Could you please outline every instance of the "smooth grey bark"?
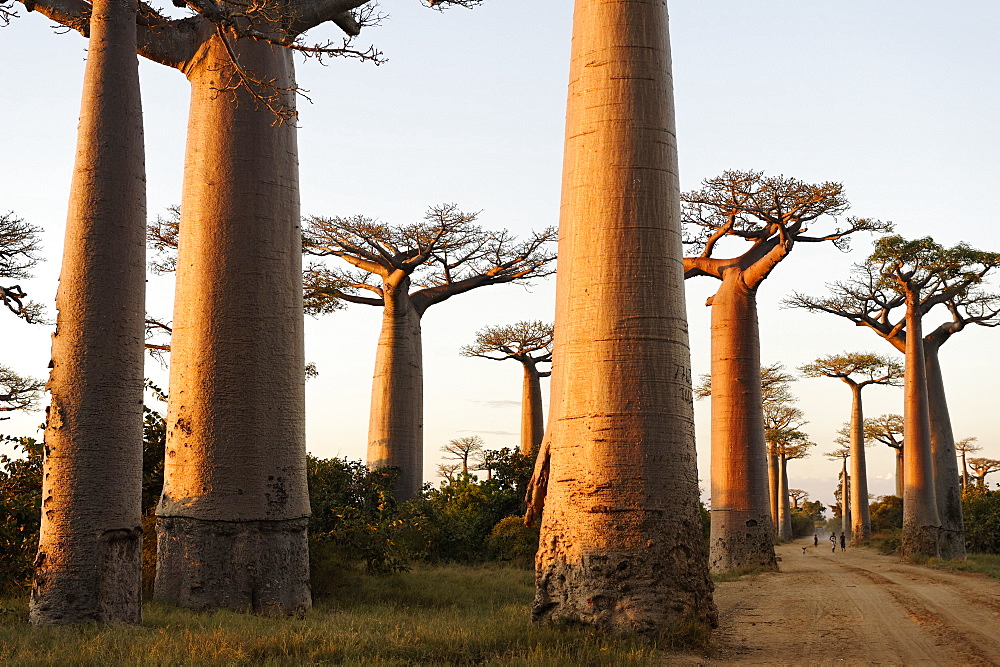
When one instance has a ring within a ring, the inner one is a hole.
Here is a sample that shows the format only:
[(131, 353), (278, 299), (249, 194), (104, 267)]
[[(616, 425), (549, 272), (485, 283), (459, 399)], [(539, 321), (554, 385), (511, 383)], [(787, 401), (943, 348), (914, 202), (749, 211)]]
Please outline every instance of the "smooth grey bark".
[(779, 491), (778, 495), (779, 499), (778, 513), (779, 519), (779, 536), (781, 540), (790, 541), (793, 537), (788, 488), (787, 464), (788, 460), (783, 454), (779, 454), (778, 458), (780, 471), (779, 478)]
[(95, 0), (90, 18), (90, 33), (76, 156), (69, 205), (62, 267), (57, 297), (57, 328), (53, 336), (50, 380), (51, 404), (47, 413), (40, 538), (29, 613), (32, 625), (141, 622), (141, 536), (142, 414), (145, 265), (145, 179), (143, 133), (136, 44), (136, 4), (127, 0)]
[(850, 499), (850, 479), (847, 464), (847, 457), (845, 457), (843, 463), (841, 488), (842, 510), (842, 531), (847, 532), (852, 524), (852, 511)]
[(777, 538), (779, 531), (778, 511), (779, 497), (779, 469), (778, 456), (773, 445), (768, 445), (768, 477), (771, 517), (775, 538)]
[(941, 526), (939, 550), (942, 558), (964, 558), (966, 554), (962, 496), (954, 439), (939, 356), (939, 344), (924, 337), (924, 362), (926, 375), (933, 471), (935, 487), (935, 494)]

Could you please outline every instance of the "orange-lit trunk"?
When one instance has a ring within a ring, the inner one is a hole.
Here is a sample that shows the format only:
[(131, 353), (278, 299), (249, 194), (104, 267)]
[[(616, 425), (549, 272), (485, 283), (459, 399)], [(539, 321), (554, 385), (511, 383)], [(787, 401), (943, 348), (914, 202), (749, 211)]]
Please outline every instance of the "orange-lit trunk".
[(679, 195), (666, 8), (663, 0), (576, 0), (560, 227), (552, 396), (549, 426), (533, 485), (542, 484), (546, 461), (549, 471), (537, 563), (533, 619), (586, 623), (619, 632), (661, 633), (694, 623), (714, 623), (716, 615), (700, 524), (679, 216)]
[(394, 491), (397, 500), (406, 500), (418, 494), (423, 482), (423, 395), (421, 313), (417, 312), (409, 296), (410, 279), (396, 277), (383, 282), (384, 303), (382, 328), (378, 344), (372, 389), (367, 462), (372, 468), (393, 467), (398, 469), (399, 475)]
[(530, 362), (522, 362), (524, 374), (522, 390), (522, 411), (520, 453), (526, 456), (533, 456), (537, 453), (544, 435), (544, 427), (540, 375), (534, 363)]
[(775, 538), (779, 532), (778, 528), (779, 524), (778, 520), (779, 486), (779, 470), (778, 455), (773, 447), (768, 446), (768, 475), (770, 506), (772, 520)]
[[(255, 101), (239, 83), (220, 37), (210, 32), (185, 70), (192, 91), (188, 132), (173, 331), (164, 494), (158, 508), (158, 564), (155, 589), (157, 597), (195, 609), (220, 607), (274, 614), (299, 614), (311, 605), (306, 528), (309, 514), (304, 429), (304, 373), (301, 250), (296, 132)], [(252, 40), (233, 41), (243, 68), (272, 83), (283, 104), (294, 105), (292, 55), (287, 49)]]
[[(777, 567), (772, 541), (772, 529), (760, 380), (759, 341), (755, 291), (745, 285), (739, 270), (731, 269), (723, 274), (723, 280), (712, 302), (712, 391), (711, 395), (712, 417), (711, 521), (710, 566), (713, 572), (724, 572), (737, 569), (762, 567), (772, 569)], [(778, 492), (778, 512), (782, 504)], [(781, 531), (781, 516), (776, 523)]]
[(871, 540), (871, 525), (869, 505), (864, 438), (864, 422), (861, 391), (863, 387), (859, 385), (851, 385), (852, 395), (852, 411), (850, 427), (851, 474), (850, 495), (851, 519), (847, 524), (847, 534), (853, 542)]
[(143, 133), (136, 47), (136, 4), (127, 0), (94, 0), (92, 11), (76, 157), (70, 196), (63, 260), (57, 297), (57, 330), (53, 335), (50, 380), (51, 404), (47, 415), (40, 538), (29, 616), (32, 625), (141, 622), (141, 526), (142, 420), (145, 264), (145, 179)]
[(787, 466), (788, 461), (783, 454), (779, 454), (779, 489), (778, 494), (779, 498), (778, 513), (779, 518), (778, 522), (780, 539), (787, 541), (793, 540), (788, 487)]
[(906, 292), (906, 342), (904, 384), (904, 450), (905, 480), (903, 504), (902, 555), (906, 557), (921, 556), (936, 557), (940, 555), (938, 546), (941, 524), (937, 508), (933, 470), (926, 371), (921, 316), (919, 312), (919, 293), (910, 287)]

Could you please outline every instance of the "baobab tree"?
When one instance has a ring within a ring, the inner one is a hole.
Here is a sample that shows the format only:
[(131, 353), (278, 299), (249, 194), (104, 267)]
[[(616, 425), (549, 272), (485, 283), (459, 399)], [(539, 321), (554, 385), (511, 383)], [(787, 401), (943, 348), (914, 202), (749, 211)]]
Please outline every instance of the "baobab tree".
[(841, 379), (852, 391), (852, 405), (849, 435), (851, 465), (852, 493), (850, 504), (854, 509), (849, 530), (852, 541), (866, 541), (871, 539), (871, 522), (868, 504), (868, 490), (865, 449), (864, 419), (862, 401), (862, 390), (869, 385), (901, 386), (904, 367), (898, 362), (888, 357), (870, 353), (844, 353), (819, 358), (798, 368), (805, 377), (827, 377)]
[(847, 462), (851, 454), (849, 439), (843, 435), (835, 440), (840, 446), (839, 448), (824, 454), (829, 460), (842, 460), (842, 470), (840, 474), (839, 497), (841, 509), (842, 530), (846, 532), (847, 528), (851, 523), (850, 486), (850, 481)]
[(866, 418), (864, 422), (865, 441), (877, 441), (895, 450), (895, 484), (896, 496), (902, 499), (904, 491), (904, 459), (903, 455), (904, 447), (903, 433), (904, 427), (903, 416), (896, 414), (884, 414), (877, 417)]
[[(683, 194), (682, 214), (689, 246), (697, 255), (684, 258), (685, 277), (709, 276), (720, 281), (719, 289), (706, 303), (712, 307), (712, 491), (711, 568), (719, 572), (745, 567), (777, 568), (767, 520), (767, 458), (760, 413), (759, 340), (756, 306), (756, 291), (775, 267), (787, 257), (797, 243), (831, 242), (840, 249), (847, 249), (850, 235), (860, 232), (881, 232), (890, 228), (887, 222), (849, 217), (843, 227), (836, 222), (850, 207), (840, 183), (811, 184), (783, 176), (767, 177), (759, 172), (728, 171), (716, 178), (704, 180), (702, 189)], [(749, 243), (750, 247), (736, 257), (717, 257), (720, 242), (736, 239)], [(823, 234), (824, 224), (832, 229)]]
[(809, 494), (805, 490), (799, 489), (789, 489), (788, 494), (791, 501), (793, 509), (799, 509), (801, 503), (803, 503), (808, 500)]
[(463, 474), (468, 474), (469, 470), (469, 463), (470, 459), (482, 453), (485, 444), (480, 436), (468, 436), (450, 440), (446, 445), (442, 446), (441, 451), (449, 455), (447, 458), (458, 460), (458, 466)]
[(962, 486), (963, 492), (968, 486), (968, 471), (967, 454), (981, 451), (982, 447), (976, 443), (977, 438), (973, 436), (961, 440), (955, 443), (955, 449), (960, 455), (962, 463)]
[(778, 509), (777, 536), (785, 541), (793, 539), (787, 465), (789, 461), (808, 457), (809, 449), (816, 444), (811, 442), (806, 434), (795, 430), (787, 430), (773, 436), (773, 444), (778, 461)]
[(976, 457), (968, 459), (968, 466), (972, 471), (976, 481), (976, 485), (982, 488), (986, 487), (985, 479), (988, 474), (995, 472), (1000, 472), (1000, 460), (994, 459)]
[(666, 3), (661, 0), (575, 0), (560, 228), (551, 413), (529, 489), (528, 521), (541, 514), (540, 548), (536, 558), (536, 595), (531, 616), (537, 621), (575, 621), (619, 632), (663, 632), (693, 623), (717, 623), (700, 524), (689, 351), (682, 275), (676, 145)]
[(508, 230), (490, 231), (476, 224), (477, 214), (464, 212), (452, 204), (431, 207), (422, 222), (396, 227), (361, 216), (307, 219), (304, 249), (309, 255), (338, 257), (352, 268), (332, 268), (317, 264), (307, 270), (306, 305), (312, 313), (326, 312), (344, 302), (382, 307), (382, 328), (377, 348), (370, 414), (368, 466), (400, 468), (400, 475), (395, 491), (401, 501), (416, 495), (422, 485), (423, 451), (423, 389), (421, 321), (427, 309), (454, 296), (482, 287), (510, 283), (524, 283), (553, 274), (555, 255), (548, 247), (556, 239), (556, 230), (550, 227), (519, 241)]
[[(910, 241), (896, 235), (879, 239), (874, 253), (863, 263), (855, 266), (851, 279), (830, 285), (832, 294), (822, 299), (795, 293), (785, 305), (834, 314), (868, 328), (906, 355), (910, 365), (904, 380), (906, 434), (905, 483), (911, 494), (909, 504), (904, 496), (904, 554), (940, 555), (945, 558), (964, 557), (965, 551), (960, 485), (952, 431), (939, 358), (940, 346), (970, 324), (996, 326), (1000, 312), (1000, 298), (980, 288), (986, 276), (1000, 264), (1000, 254), (976, 250), (963, 243), (947, 249), (927, 237)], [(944, 305), (952, 317), (924, 336), (922, 318), (936, 305)], [(939, 548), (932, 548), (931, 537), (940, 532)], [(926, 440), (914, 441), (915, 433)]]
[(538, 369), (539, 364), (550, 363), (553, 333), (553, 325), (538, 321), (522, 321), (513, 325), (489, 327), (477, 331), (474, 345), (462, 347), (462, 356), (479, 357), (499, 361), (513, 359), (522, 364), (523, 372), (521, 436), (520, 450), (525, 456), (537, 454), (544, 432), (544, 426), (540, 378), (549, 376), (552, 372)]
[[(32, 278), (31, 271), (41, 260), (40, 228), (30, 224), (18, 217), (12, 212), (0, 214), (0, 277), (4, 282)], [(40, 319), (41, 306), (34, 302), (26, 301), (27, 294), (19, 284), (0, 285), (0, 300), (5, 307), (17, 316), (34, 323)]]
[[(192, 84), (173, 330), (165, 487), (159, 509), (156, 596), (192, 608), (226, 607), (270, 613), (299, 613), (310, 606), (306, 528), (309, 514), (304, 433), (303, 341), (299, 198), (293, 51), (323, 57), (351, 57), (378, 62), (382, 56), (376, 49), (355, 49), (351, 43), (306, 44), (304, 32), (330, 22), (351, 38), (379, 19), (373, 0), (289, 0), (283, 3), (191, 2), (186, 6), (194, 14), (174, 21), (143, 3), (137, 23), (138, 50), (144, 57), (181, 71)], [(86, 36), (92, 5), (87, 0), (32, 0), (23, 4)], [(426, 0), (434, 8), (477, 5), (480, 0)]]
[(44, 382), (20, 374), (5, 366), (0, 365), (0, 412), (25, 411), (31, 411), (37, 409), (44, 389)]
[(41, 525), (29, 614), (30, 623), (37, 625), (83, 623), (87, 622), (132, 623), (141, 622), (141, 495), (142, 473), (143, 316), (145, 297), (145, 167), (136, 37), (137, 3), (130, 0), (94, 0), (85, 21), (89, 41), (59, 288), (56, 297), (57, 315), (47, 387), (51, 394), (46, 423)]

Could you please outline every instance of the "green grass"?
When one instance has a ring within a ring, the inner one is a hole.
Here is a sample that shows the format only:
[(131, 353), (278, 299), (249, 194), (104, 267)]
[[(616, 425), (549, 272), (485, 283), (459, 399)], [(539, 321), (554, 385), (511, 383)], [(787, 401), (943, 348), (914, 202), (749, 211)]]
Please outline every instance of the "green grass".
[(157, 603), (145, 604), (143, 627), (103, 626), (31, 628), (26, 625), (26, 599), (0, 599), (0, 662), (39, 664), (258, 664), (273, 665), (311, 663), (352, 664), (367, 662), (382, 664), (533, 664), (618, 665), (667, 662), (674, 643), (667, 639), (619, 638), (587, 628), (540, 626), (529, 623), (529, 610), (534, 591), (531, 571), (499, 567), (421, 567), (408, 573), (376, 578), (350, 572), (339, 582), (337, 594), (320, 600), (304, 619), (259, 617), (228, 612), (196, 613)]
[(956, 559), (945, 561), (931, 559), (925, 564), (938, 569), (951, 570), (980, 573), (1000, 579), (1000, 554), (969, 553), (966, 559)]

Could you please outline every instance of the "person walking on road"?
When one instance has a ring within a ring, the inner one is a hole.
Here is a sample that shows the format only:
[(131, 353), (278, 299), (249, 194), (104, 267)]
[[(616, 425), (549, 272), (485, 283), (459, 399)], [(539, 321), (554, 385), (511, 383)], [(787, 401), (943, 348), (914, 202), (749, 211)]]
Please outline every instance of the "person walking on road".
[(832, 553), (836, 553), (836, 534), (834, 533), (830, 536), (829, 540), (831, 541), (832, 547)]
[(840, 536), (840, 543), (841, 551), (843, 552), (846, 548), (846, 539), (845, 534), (843, 531)]
[(818, 533), (814, 533), (814, 547), (818, 547)]

